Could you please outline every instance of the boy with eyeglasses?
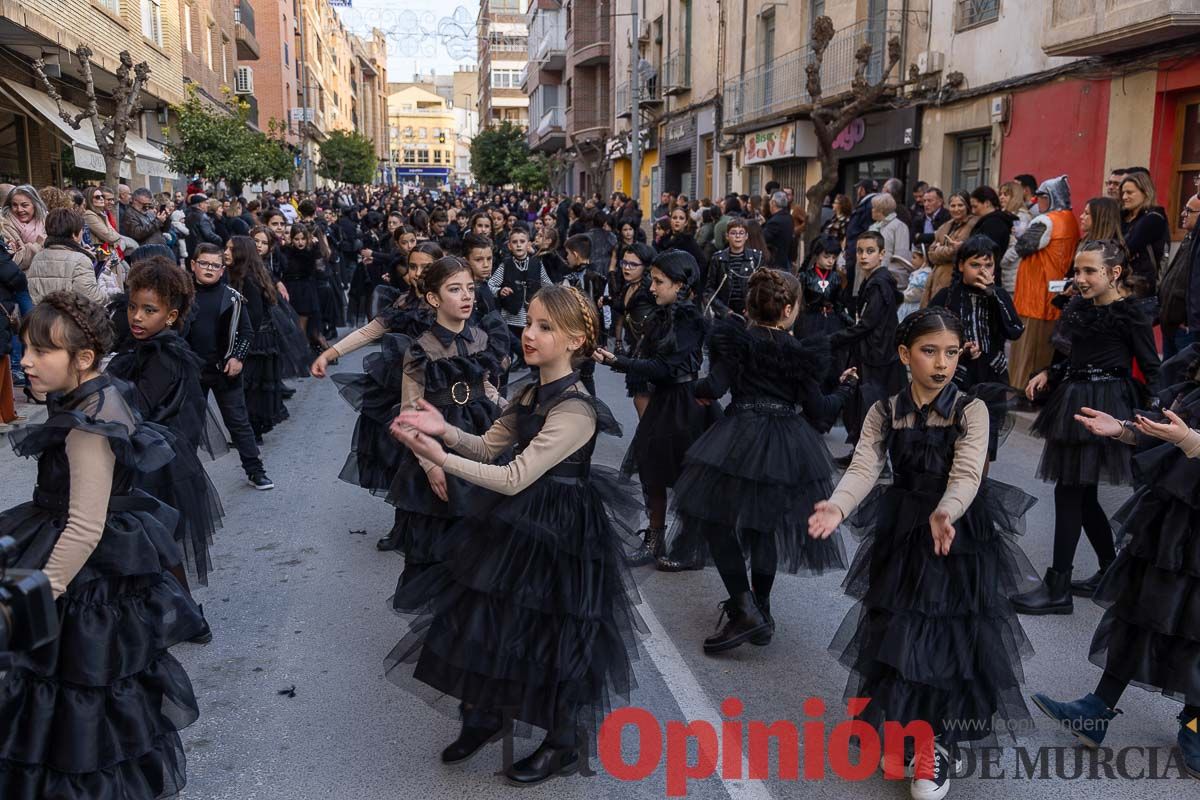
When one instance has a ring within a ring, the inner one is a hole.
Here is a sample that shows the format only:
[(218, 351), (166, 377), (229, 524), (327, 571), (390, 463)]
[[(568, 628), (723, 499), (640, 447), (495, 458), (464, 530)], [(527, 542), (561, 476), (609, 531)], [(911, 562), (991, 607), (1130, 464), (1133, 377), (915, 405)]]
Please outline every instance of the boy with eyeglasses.
[(241, 377), (243, 363), (249, 349), (253, 333), (244, 297), (224, 282), (225, 266), (223, 251), (213, 243), (199, 244), (189, 263), (196, 286), (195, 300), (186, 338), (190, 346), (202, 360), (201, 383), (206, 400), (210, 392), (215, 396), (221, 415), (237, 449), (249, 482), (256, 490), (274, 489), (274, 483), (267, 477), (249, 420)]

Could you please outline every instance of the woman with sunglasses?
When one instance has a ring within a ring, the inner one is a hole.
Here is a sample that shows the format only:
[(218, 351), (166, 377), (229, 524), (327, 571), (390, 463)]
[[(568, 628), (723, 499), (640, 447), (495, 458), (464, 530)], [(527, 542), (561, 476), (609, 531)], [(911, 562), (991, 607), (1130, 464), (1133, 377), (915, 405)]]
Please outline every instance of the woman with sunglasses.
[(90, 234), (95, 248), (109, 252), (116, 248), (119, 257), (124, 257), (118, 245), (121, 237), (115, 227), (115, 220), (110, 218), (102, 187), (97, 186), (87, 188), (84, 194), (85, 202), (83, 213), (86, 229)]

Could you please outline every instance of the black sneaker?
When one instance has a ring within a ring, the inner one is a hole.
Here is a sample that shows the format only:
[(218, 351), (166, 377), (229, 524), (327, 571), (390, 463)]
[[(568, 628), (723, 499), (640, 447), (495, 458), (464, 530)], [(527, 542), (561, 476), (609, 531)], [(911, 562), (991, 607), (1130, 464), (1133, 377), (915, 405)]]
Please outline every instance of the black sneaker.
[(248, 481), (256, 490), (264, 491), (273, 489), (275, 485), (267, 476), (264, 471), (259, 470), (248, 476)]

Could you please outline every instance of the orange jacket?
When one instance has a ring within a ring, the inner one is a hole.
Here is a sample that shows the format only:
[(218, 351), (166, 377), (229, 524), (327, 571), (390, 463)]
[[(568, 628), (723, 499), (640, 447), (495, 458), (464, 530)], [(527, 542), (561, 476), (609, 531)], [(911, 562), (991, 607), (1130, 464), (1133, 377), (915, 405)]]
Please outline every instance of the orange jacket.
[(1046, 246), (1020, 261), (1013, 300), (1018, 314), (1022, 317), (1050, 321), (1058, 319), (1060, 311), (1050, 303), (1054, 295), (1049, 290), (1049, 282), (1066, 278), (1073, 264), (1073, 258), (1079, 239), (1078, 221), (1070, 210), (1057, 210), (1043, 215), (1050, 220), (1050, 238)]

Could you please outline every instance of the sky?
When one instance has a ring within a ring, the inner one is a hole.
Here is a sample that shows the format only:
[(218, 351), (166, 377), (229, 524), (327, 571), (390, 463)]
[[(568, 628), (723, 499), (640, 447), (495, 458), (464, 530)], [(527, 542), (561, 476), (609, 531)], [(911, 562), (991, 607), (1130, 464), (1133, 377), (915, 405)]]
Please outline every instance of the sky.
[(371, 27), (379, 27), (388, 38), (388, 78), (393, 81), (410, 81), (414, 72), (428, 73), (433, 70), (440, 74), (452, 73), (456, 66), (475, 65), (477, 49), (475, 22), (479, 8), (478, 0), (350, 0), (352, 8), (336, 7), (345, 24), (357, 34), (369, 33)]

